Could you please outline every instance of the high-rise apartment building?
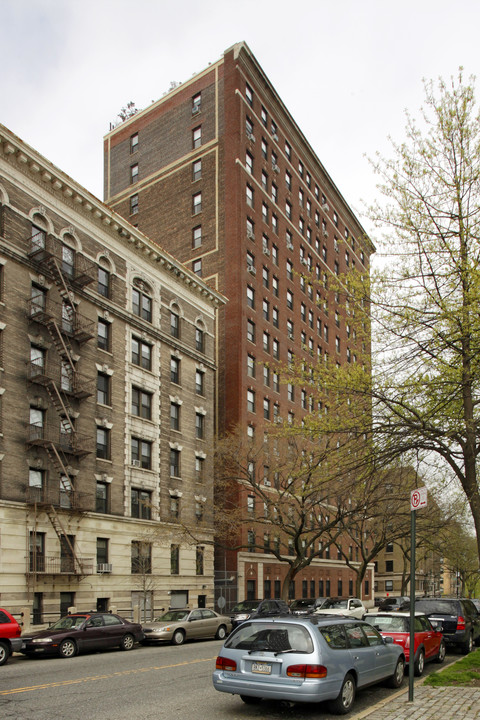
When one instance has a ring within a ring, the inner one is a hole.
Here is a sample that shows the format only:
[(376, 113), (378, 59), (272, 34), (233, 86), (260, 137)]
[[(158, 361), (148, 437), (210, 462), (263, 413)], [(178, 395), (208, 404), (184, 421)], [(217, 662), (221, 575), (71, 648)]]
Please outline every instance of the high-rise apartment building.
[(26, 607), (32, 609), (35, 625), (57, 618), (71, 607), (105, 610), (114, 607), (130, 616), (135, 605), (145, 609), (213, 603), (212, 445), (214, 424), (215, 325), (217, 309), (225, 300), (188, 269), (4, 127), (0, 125), (0, 500), (2, 604), (16, 614)]
[[(358, 355), (368, 353), (368, 336), (357, 340), (353, 319), (328, 285), (334, 275), (344, 276), (351, 270), (367, 270), (373, 245), (248, 47), (242, 42), (228, 49), (221, 58), (107, 134), (104, 145), (105, 201), (229, 299), (219, 317), (217, 395), (217, 427), (220, 434), (239, 425), (253, 436), (278, 418), (300, 418), (310, 411), (307, 394), (280, 381), (275, 365), (286, 364), (293, 356), (313, 362), (328, 355), (339, 363), (356, 362)], [(238, 598), (277, 595), (286, 570), (274, 557), (257, 549), (253, 552), (243, 551), (220, 554), (218, 566), (226, 578), (238, 578)], [(336, 554), (315, 562), (297, 578), (296, 596), (351, 593), (352, 574)], [(366, 597), (372, 597), (372, 577), (370, 573), (364, 588)], [(239, 501), (247, 506), (246, 492)]]

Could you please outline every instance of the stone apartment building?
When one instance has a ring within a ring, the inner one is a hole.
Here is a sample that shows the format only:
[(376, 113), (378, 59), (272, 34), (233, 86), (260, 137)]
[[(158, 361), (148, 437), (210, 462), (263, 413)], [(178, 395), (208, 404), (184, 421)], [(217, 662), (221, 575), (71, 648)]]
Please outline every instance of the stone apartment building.
[(212, 442), (214, 427), (214, 398), (217, 311), (225, 299), (194, 273), (4, 127), (0, 126), (0, 566), (0, 604), (18, 614), (23, 607), (33, 609), (33, 623), (47, 622), (74, 605), (80, 609), (111, 608), (130, 614), (136, 604), (142, 608), (213, 604)]
[[(220, 313), (217, 340), (218, 378), (216, 402), (219, 434), (239, 426), (251, 436), (261, 436), (265, 427), (281, 418), (302, 418), (309, 410), (306, 391), (292, 388), (280, 381), (274, 365), (287, 363), (291, 357), (321, 360), (328, 355), (339, 363), (356, 362), (358, 353), (369, 354), (369, 335), (361, 349), (355, 335), (355, 321), (328, 287), (329, 279), (356, 269), (367, 271), (373, 247), (365, 232), (247, 45), (242, 42), (226, 50), (222, 57), (108, 133), (104, 139), (105, 202), (229, 299)], [(238, 583), (238, 598), (278, 595), (286, 566), (257, 547), (254, 552), (218, 552), (217, 573), (219, 584)], [(335, 553), (314, 563), (298, 576), (292, 596), (351, 593), (353, 575)], [(364, 597), (373, 599), (373, 567), (364, 584)], [(248, 491), (240, 487), (238, 502), (247, 509)]]

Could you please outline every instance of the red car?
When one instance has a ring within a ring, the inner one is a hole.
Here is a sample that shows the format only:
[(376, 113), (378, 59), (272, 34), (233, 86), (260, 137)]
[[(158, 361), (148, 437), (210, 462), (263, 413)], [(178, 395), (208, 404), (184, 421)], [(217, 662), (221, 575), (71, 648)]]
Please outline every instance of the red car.
[(21, 633), (21, 629), (18, 623), (8, 611), (4, 609), (0, 609), (0, 665), (5, 664), (13, 651), (19, 651), (23, 642), (20, 637)]
[[(425, 663), (432, 660), (441, 664), (445, 660), (446, 648), (442, 633), (434, 627), (425, 614), (415, 613), (414, 656), (414, 673), (417, 677), (422, 675)], [(403, 647), (407, 664), (409, 663), (410, 647), (410, 614), (402, 612), (381, 612), (374, 615), (366, 615), (365, 620), (371, 624), (385, 637), (391, 637), (395, 643)]]

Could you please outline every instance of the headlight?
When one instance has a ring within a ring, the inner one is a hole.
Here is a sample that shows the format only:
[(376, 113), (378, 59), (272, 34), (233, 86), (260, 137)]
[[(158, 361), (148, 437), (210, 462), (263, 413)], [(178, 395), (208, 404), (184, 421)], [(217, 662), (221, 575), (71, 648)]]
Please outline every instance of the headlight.
[(49, 637), (45, 638), (36, 638), (32, 639), (31, 643), (52, 643), (53, 641), (53, 639)]
[(249, 618), (249, 614), (245, 613), (243, 614), (237, 615), (235, 619), (238, 620), (245, 620)]

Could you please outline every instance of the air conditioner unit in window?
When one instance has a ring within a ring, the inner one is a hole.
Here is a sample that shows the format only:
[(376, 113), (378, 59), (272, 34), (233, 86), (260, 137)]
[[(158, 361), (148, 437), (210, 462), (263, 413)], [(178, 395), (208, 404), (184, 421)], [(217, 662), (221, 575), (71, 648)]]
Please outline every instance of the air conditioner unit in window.
[(267, 255), (265, 256), (270, 256), (270, 250), (266, 247), (264, 247), (263, 250), (263, 254)]
[(98, 564), (97, 565), (97, 573), (111, 573), (113, 569), (112, 564), (110, 563), (100, 563)]
[(325, 212), (329, 212), (329, 208), (330, 210), (328, 203), (324, 203), (322, 206), (323, 211)]
[(287, 249), (292, 250), (294, 249), (293, 243), (289, 242), (287, 242)]
[(326, 239), (328, 237), (328, 233), (326, 229), (323, 229), (323, 235)]
[(192, 115), (197, 114), (200, 110), (200, 104), (196, 104), (192, 106)]
[(256, 274), (256, 268), (252, 265), (248, 265), (247, 267), (247, 271), (251, 274), (255, 276)]
[(301, 264), (305, 265), (306, 267), (307, 265), (308, 264), (306, 259), (301, 259)]
[(278, 142), (278, 138), (279, 139), (277, 134), (275, 133), (274, 132), (272, 136), (275, 141)]
[(141, 464), (140, 460), (132, 460), (132, 466), (135, 467), (141, 467)]
[(280, 171), (280, 169), (278, 165), (274, 164), (272, 167), (273, 171), (278, 174)]
[(247, 137), (251, 142), (255, 142), (255, 135), (254, 137), (253, 133), (247, 131)]

